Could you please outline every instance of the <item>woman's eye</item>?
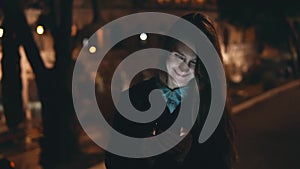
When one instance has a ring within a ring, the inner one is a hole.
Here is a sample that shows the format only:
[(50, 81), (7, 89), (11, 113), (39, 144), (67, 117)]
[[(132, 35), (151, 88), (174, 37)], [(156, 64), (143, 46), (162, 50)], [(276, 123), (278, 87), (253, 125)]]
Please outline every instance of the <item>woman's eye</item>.
[(190, 64), (195, 66), (196, 65), (196, 61), (191, 61)]
[(195, 67), (196, 65), (196, 61), (191, 61), (189, 64), (190, 67)]
[(174, 52), (174, 56), (180, 59), (180, 60), (184, 60), (186, 58), (184, 56), (176, 52)]

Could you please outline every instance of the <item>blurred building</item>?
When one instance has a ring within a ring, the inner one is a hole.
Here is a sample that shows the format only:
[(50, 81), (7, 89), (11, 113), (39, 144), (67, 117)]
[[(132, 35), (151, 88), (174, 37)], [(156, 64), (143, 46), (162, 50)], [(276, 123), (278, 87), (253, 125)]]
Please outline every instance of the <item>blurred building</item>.
[[(153, 11), (170, 13), (179, 16), (191, 11), (201, 11), (207, 14), (215, 21), (217, 30), (220, 37), (224, 64), (230, 81), (238, 84), (250, 78), (250, 81), (258, 81), (262, 78), (277, 78), (278, 75), (287, 75), (291, 71), (289, 67), (288, 62), (291, 58), (295, 57), (296, 54), (278, 50), (268, 46), (261, 48), (257, 42), (256, 32), (254, 27), (246, 29), (239, 29), (226, 22), (218, 20), (216, 0), (126, 0), (101, 0), (103, 1), (92, 0), (88, 1), (84, 0), (74, 0), (73, 7), (73, 14), (72, 37), (74, 41), (74, 49), (73, 58), (76, 58), (84, 42), (97, 30), (102, 26), (109, 22), (122, 16), (138, 12)], [(44, 62), (47, 67), (53, 66), (55, 59), (55, 54), (53, 48), (53, 40), (51, 34), (46, 27), (39, 29), (40, 16), (44, 14), (42, 9), (30, 8), (26, 8), (25, 12), (28, 23), (33, 29), (33, 34), (41, 53)], [(34, 75), (21, 47), (20, 52), (22, 56), (22, 72), (24, 95), (24, 102), (26, 103), (34, 101), (38, 101), (37, 93), (34, 81)], [(271, 66), (268, 71), (262, 70), (266, 62), (276, 62), (275, 66)], [(98, 36), (99, 44), (110, 39), (102, 34)], [(131, 41), (132, 48), (138, 46), (141, 42), (138, 38)], [(3, 18), (0, 14), (0, 27)], [(154, 44), (160, 40), (152, 39)], [(96, 14), (98, 20), (93, 19)], [(102, 83), (101, 78), (97, 82)], [(0, 50), (0, 57), (3, 55)], [(122, 46), (120, 46), (119, 50), (122, 50)], [(1, 79), (1, 70), (0, 77)]]

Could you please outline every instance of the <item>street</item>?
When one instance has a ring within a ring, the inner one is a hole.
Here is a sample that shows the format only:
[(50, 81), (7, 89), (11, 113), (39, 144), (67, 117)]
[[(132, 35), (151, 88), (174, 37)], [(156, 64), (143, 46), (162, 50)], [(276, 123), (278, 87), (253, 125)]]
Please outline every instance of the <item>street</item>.
[(300, 140), (300, 106), (299, 102), (300, 98), (300, 88), (298, 87), (279, 94), (252, 107), (247, 110), (241, 112), (233, 117), (237, 132), (236, 137), (236, 142), (239, 153), (239, 160), (235, 168), (238, 169), (300, 169), (300, 145), (299, 147)]
[[(233, 120), (237, 131), (236, 136), (236, 142), (239, 158), (238, 162), (234, 166), (235, 169), (299, 169), (300, 167), (299, 159), (300, 149), (299, 142), (300, 144), (300, 105), (298, 100), (300, 100), (300, 87), (298, 87), (285, 91), (259, 103), (252, 107), (237, 114), (233, 115)], [(16, 163), (17, 169), (40, 169), (38, 163), (40, 150), (37, 139), (33, 137), (34, 135), (39, 137), (38, 134), (31, 134), (33, 138), (31, 138), (29, 142), (27, 137), (25, 145), (23, 141), (12, 144), (1, 144), (1, 153)], [(86, 136), (82, 136), (82, 149), (87, 155), (85, 160), (81, 160), (76, 162), (88, 163), (92, 164), (93, 168), (104, 168), (104, 164), (100, 162), (103, 158), (103, 151), (89, 140)]]

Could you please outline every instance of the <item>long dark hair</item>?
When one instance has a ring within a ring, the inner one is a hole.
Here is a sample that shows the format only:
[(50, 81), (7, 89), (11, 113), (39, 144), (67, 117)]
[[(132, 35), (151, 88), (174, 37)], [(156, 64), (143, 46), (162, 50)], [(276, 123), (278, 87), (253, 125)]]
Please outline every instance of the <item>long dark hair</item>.
[[(201, 99), (200, 107), (196, 122), (198, 122), (201, 128), (202, 128), (206, 119), (208, 111), (210, 106), (211, 98), (211, 86), (208, 74), (202, 61), (197, 56), (197, 61), (195, 69), (195, 77), (196, 81), (200, 87), (200, 97), (206, 99)], [(217, 32), (214, 26), (214, 22), (206, 15), (199, 12), (193, 12), (195, 13), (190, 13), (180, 17), (186, 20), (193, 24), (198, 28), (205, 34), (216, 50), (222, 62), (222, 55)], [(225, 131), (227, 139), (228, 140), (221, 144), (221, 148), (226, 152), (226, 160), (229, 166), (237, 160), (237, 153), (234, 141), (234, 129), (232, 121), (228, 110), (228, 106), (225, 106), (223, 116), (220, 123), (218, 127)], [(167, 38), (164, 49), (170, 50), (176, 43), (181, 43), (176, 40), (171, 38)]]

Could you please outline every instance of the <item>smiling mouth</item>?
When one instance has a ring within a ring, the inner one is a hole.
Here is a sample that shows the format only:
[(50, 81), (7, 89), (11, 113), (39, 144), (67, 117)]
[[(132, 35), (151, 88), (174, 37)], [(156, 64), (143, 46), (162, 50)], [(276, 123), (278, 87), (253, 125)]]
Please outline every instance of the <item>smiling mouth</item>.
[(174, 69), (175, 74), (180, 77), (184, 78), (185, 77), (189, 75), (187, 74), (181, 74), (179, 73)]

